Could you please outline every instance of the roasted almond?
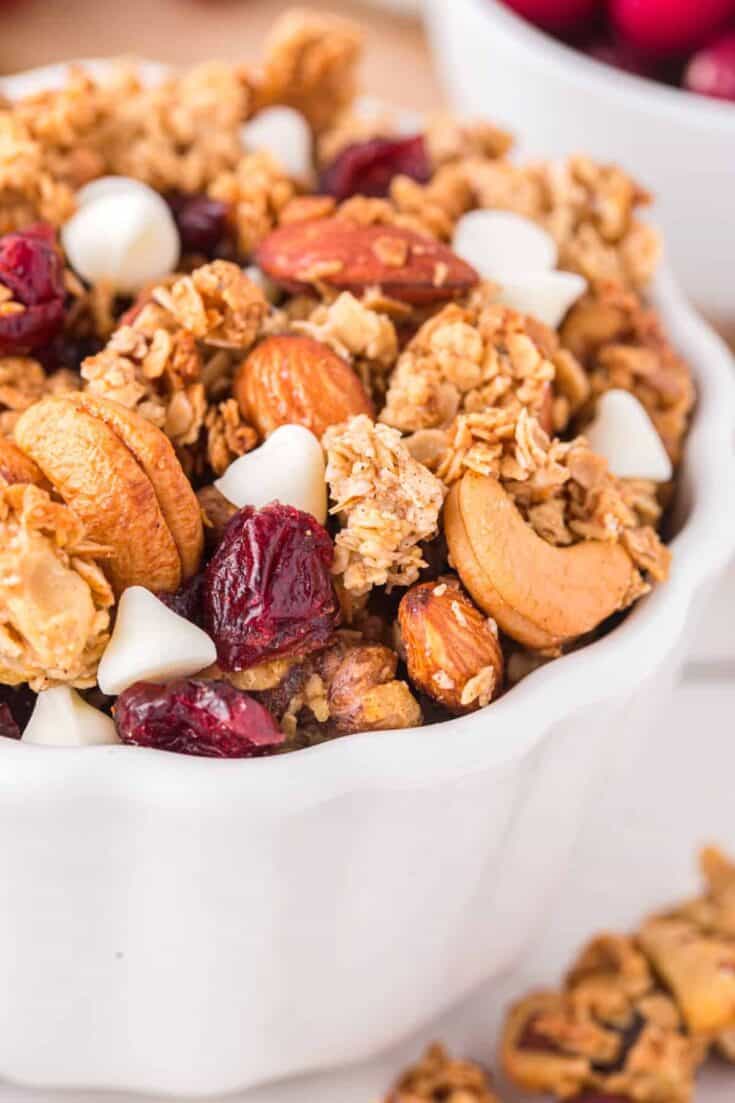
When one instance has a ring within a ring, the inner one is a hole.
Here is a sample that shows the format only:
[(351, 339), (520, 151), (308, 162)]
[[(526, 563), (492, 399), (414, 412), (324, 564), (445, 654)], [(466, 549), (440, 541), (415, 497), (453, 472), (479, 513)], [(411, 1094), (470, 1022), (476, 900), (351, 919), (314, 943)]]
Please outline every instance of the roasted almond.
[(453, 576), (434, 582), (421, 583), (411, 587), (401, 600), (398, 613), (399, 623), (409, 676), (413, 684), (450, 711), (457, 713), (468, 712), (488, 704), (501, 689), (503, 678), (503, 657), (494, 623), (486, 618), (474, 605)]
[(475, 270), (443, 244), (404, 228), (381, 225), (362, 226), (341, 217), (288, 224), (274, 231), (260, 245), (257, 256), (258, 264), (269, 277), (289, 291), (298, 292), (317, 284), (324, 284), (339, 290), (348, 290), (358, 295), (367, 288), (379, 287), (386, 296), (415, 305), (439, 303), (461, 296), (477, 284), (479, 278)]
[(265, 339), (254, 349), (239, 367), (234, 380), (234, 392), (244, 417), (265, 437), (282, 424), (298, 424), (306, 427), (320, 438), (329, 426), (343, 422), (358, 414), (374, 415), (372, 404), (361, 382), (353, 369), (328, 346), (312, 338), (303, 336), (276, 336)]

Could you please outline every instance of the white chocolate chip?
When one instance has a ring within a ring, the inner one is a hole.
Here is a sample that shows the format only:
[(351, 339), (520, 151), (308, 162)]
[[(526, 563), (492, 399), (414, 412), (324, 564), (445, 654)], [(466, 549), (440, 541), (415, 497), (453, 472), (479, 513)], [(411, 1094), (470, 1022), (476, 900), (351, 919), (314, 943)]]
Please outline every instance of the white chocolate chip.
[(275, 430), (260, 447), (236, 459), (213, 485), (233, 504), (240, 508), (246, 505), (261, 507), (276, 500), (312, 514), (321, 525), (325, 522), (327, 511), (327, 501), (324, 454), (318, 440), (307, 428), (297, 425), (284, 425)]
[(89, 184), (78, 193), (78, 210), (61, 228), (62, 243), (70, 263), (76, 272), (90, 283), (106, 279), (116, 291), (130, 294), (136, 292), (147, 283), (161, 278), (176, 268), (180, 252), (180, 240), (174, 219), (166, 202), (157, 192), (138, 181), (123, 177), (106, 177)]
[(558, 254), (556, 245), (552, 237), (534, 222), (512, 212), (493, 210), (475, 210), (461, 217), (455, 227), (452, 246), (454, 252), (474, 267), (482, 277), (500, 282), (552, 270), (556, 267)]
[(104, 713), (90, 705), (73, 689), (67, 686), (58, 686), (39, 693), (33, 712), (22, 737), (24, 742), (40, 745), (62, 747), (83, 747), (105, 744), (115, 744), (120, 742), (113, 720)]
[(164, 681), (196, 674), (216, 661), (216, 649), (214, 643), (203, 630), (172, 611), (151, 592), (141, 586), (131, 586), (124, 591), (118, 605), (114, 630), (98, 667), (98, 684), (105, 694), (118, 694), (139, 680)]
[(619, 477), (648, 479), (665, 483), (671, 479), (673, 472), (672, 464), (659, 435), (646, 410), (635, 396), (621, 389), (613, 389), (606, 392), (599, 398), (595, 417), (584, 433), (592, 449), (606, 459), (612, 473)]
[(271, 154), (289, 176), (301, 180), (308, 180), (312, 174), (312, 134), (306, 119), (299, 111), (287, 106), (273, 106), (261, 111), (241, 128), (241, 140), (246, 149), (257, 151), (264, 150)]
[(558, 327), (571, 307), (584, 293), (587, 287), (587, 281), (581, 276), (574, 273), (562, 271), (545, 271), (503, 281), (500, 293), (500, 302), (522, 313), (530, 315), (554, 329)]

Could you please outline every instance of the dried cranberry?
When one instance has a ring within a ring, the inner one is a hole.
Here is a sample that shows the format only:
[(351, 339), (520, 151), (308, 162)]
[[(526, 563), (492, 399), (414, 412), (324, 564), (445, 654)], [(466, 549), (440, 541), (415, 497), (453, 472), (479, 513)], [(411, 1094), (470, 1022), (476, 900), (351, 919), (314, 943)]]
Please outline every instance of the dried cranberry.
[(64, 319), (63, 261), (55, 247), (55, 235), (52, 227), (40, 222), (20, 232), (7, 234), (0, 239), (0, 282), (10, 290), (13, 299), (27, 309), (0, 315), (0, 355), (6, 355), (38, 348), (48, 343), (61, 329)]
[(226, 225), (228, 210), (227, 204), (211, 198), (203, 194), (171, 193), (166, 197), (179, 230), (183, 251), (199, 253), (209, 256), (213, 256), (226, 232)]
[(275, 502), (259, 510), (247, 506), (235, 514), (226, 527), (220, 544), (205, 572), (204, 599), (206, 627), (216, 644), (219, 664), (225, 670), (242, 670), (267, 659), (290, 653), (305, 654), (321, 647), (330, 639), (339, 621), (339, 608), (330, 572), (333, 555), (332, 543), (326, 531), (312, 516), (289, 506)]
[(118, 732), (123, 742), (186, 754), (213, 757), (249, 757), (262, 753), (284, 742), (284, 737), (270, 713), (256, 700), (223, 681), (182, 680), (165, 685), (138, 681), (119, 696), (113, 712)]
[(174, 592), (158, 592), (156, 596), (171, 610), (192, 623), (203, 626), (203, 587), (204, 577), (203, 572), (195, 575)]
[(6, 685), (0, 685), (0, 736), (19, 739), (29, 719), (35, 705), (36, 695), (25, 685), (14, 687)]
[(423, 136), (417, 135), (405, 138), (377, 138), (351, 145), (344, 149), (325, 170), (321, 179), (321, 191), (342, 201), (356, 194), (374, 197), (383, 197), (387, 195), (393, 178), (400, 174), (408, 176), (420, 183), (428, 181), (432, 173)]

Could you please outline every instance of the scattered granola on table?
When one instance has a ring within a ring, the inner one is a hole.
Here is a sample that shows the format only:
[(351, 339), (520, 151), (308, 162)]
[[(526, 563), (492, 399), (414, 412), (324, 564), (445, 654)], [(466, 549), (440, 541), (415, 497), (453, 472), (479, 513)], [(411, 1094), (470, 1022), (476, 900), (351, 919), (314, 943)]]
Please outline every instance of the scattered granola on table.
[[(670, 343), (646, 293), (660, 251), (657, 235), (638, 215), (650, 198), (625, 171), (581, 157), (526, 165), (511, 158), (511, 136), (491, 123), (443, 115), (417, 122), (413, 134), (389, 108), (370, 111), (356, 98), (361, 32), (345, 20), (297, 10), (276, 22), (259, 67), (209, 63), (150, 83), (130, 65), (113, 65), (105, 77), (72, 68), (65, 86), (0, 105), (0, 522), (6, 534), (0, 567), (0, 709), (10, 715), (19, 697), (2, 685), (87, 693), (116, 716), (120, 741), (217, 756), (278, 754), (361, 732), (411, 727), (486, 708), (539, 666), (609, 630), (640, 596), (667, 579), (670, 555), (662, 536), (695, 397), (690, 371)], [(491, 1100), (480, 1073), (434, 1050), (394, 1097)], [(684, 930), (714, 955), (730, 947), (713, 891), (708, 919), (686, 910), (652, 921), (644, 934), (651, 955), (666, 955)], [(649, 988), (626, 996), (625, 1013), (646, 1019), (645, 1036), (668, 1028), (672, 1005), (649, 977)], [(607, 400), (620, 394), (635, 405), (638, 441), (611, 423)], [(681, 950), (668, 966), (675, 989), (689, 968)], [(668, 1051), (675, 1080), (688, 1061), (685, 1044)], [(72, 709), (60, 742), (80, 743)], [(590, 1011), (599, 1044), (616, 1042)], [(26, 708), (2, 728), (22, 735)], [(694, 997), (683, 1018), (708, 1014)], [(512, 277), (497, 265), (512, 258)]]
[(405, 1071), (385, 1099), (384, 1103), (499, 1103), (498, 1098), (494, 1092), (487, 1072), (479, 1065), (471, 1061), (453, 1058), (440, 1043), (431, 1044), (416, 1064)]
[(694, 1097), (694, 1077), (712, 1048), (730, 1060), (735, 1022), (735, 993), (732, 961), (735, 950), (735, 865), (716, 848), (706, 848), (701, 859), (706, 891), (699, 897), (647, 919), (633, 935), (603, 934), (596, 937), (582, 950), (560, 989), (535, 992), (520, 1000), (508, 1013), (501, 1043), (501, 1060), (507, 1077), (524, 1090), (550, 1093), (559, 1099), (614, 1101), (618, 1103), (691, 1103)]

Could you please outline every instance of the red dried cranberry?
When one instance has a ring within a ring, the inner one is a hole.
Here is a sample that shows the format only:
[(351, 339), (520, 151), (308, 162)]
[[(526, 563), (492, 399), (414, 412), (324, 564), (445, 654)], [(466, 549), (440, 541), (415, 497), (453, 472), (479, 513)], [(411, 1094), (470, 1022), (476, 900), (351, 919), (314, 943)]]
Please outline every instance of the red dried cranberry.
[(178, 228), (183, 250), (187, 252), (201, 253), (207, 256), (213, 256), (226, 232), (228, 205), (203, 194), (171, 193), (166, 197)]
[(16, 312), (0, 315), (0, 354), (4, 355), (36, 349), (48, 343), (61, 329), (64, 319), (63, 261), (55, 247), (55, 235), (52, 227), (40, 222), (20, 232), (7, 234), (0, 239), (0, 282), (9, 289), (14, 300), (27, 308)]
[(36, 696), (26, 685), (15, 687), (0, 684), (0, 736), (17, 739), (21, 736), (35, 705)]
[(205, 572), (204, 601), (206, 627), (216, 644), (220, 667), (230, 671), (243, 670), (259, 662), (289, 653), (305, 654), (325, 646), (339, 622), (339, 608), (330, 572), (333, 555), (332, 543), (325, 529), (310, 515), (289, 506), (275, 502), (259, 510), (247, 506), (235, 514), (228, 524), (220, 544)]
[(123, 742), (186, 754), (222, 758), (251, 757), (283, 743), (284, 737), (270, 713), (256, 700), (223, 681), (182, 680), (168, 684), (139, 682), (128, 688), (119, 696), (113, 712), (118, 732)]
[(176, 592), (159, 592), (155, 595), (171, 610), (192, 623), (203, 626), (203, 610), (202, 606), (204, 574), (199, 572), (186, 582)]
[(344, 149), (325, 170), (321, 179), (321, 191), (342, 201), (356, 194), (374, 197), (383, 197), (388, 195), (392, 179), (399, 174), (408, 176), (420, 183), (426, 183), (432, 174), (423, 136), (417, 135), (405, 138), (377, 138), (351, 145)]

